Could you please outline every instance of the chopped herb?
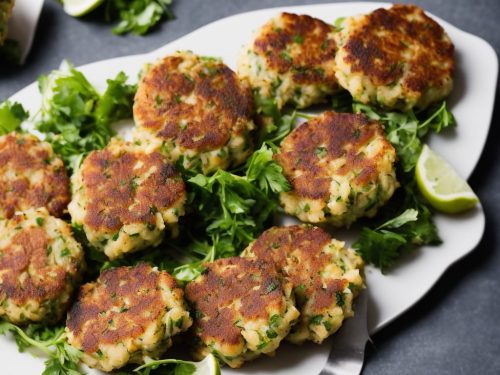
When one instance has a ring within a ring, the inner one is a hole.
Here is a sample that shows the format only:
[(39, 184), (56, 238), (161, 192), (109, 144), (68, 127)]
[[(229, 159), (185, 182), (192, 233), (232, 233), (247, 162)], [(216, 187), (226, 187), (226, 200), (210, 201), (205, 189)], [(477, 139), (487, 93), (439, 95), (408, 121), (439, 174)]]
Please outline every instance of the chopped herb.
[(300, 44), (302, 44), (304, 40), (304, 38), (300, 35), (295, 35), (293, 39), (295, 43)]
[(327, 320), (326, 319), (323, 323), (323, 325), (327, 331), (331, 331), (333, 327), (331, 322)]
[(344, 294), (342, 292), (338, 291), (336, 293), (336, 302), (337, 306), (342, 307), (344, 306), (345, 302)]
[(34, 220), (36, 220), (36, 224), (41, 227), (42, 226), (43, 226), (45, 221), (44, 218), (40, 217), (38, 217)]
[(266, 332), (266, 336), (271, 339), (275, 338), (279, 335), (272, 329), (268, 329)]
[(310, 318), (309, 323), (311, 325), (320, 325), (323, 319), (323, 316), (321, 315), (317, 315)]
[(267, 294), (268, 294), (272, 292), (277, 289), (279, 285), (278, 284), (277, 282), (273, 281), (266, 287), (266, 289)]
[(327, 155), (327, 151), (326, 147), (320, 146), (315, 149), (315, 153), (319, 158), (323, 158)]

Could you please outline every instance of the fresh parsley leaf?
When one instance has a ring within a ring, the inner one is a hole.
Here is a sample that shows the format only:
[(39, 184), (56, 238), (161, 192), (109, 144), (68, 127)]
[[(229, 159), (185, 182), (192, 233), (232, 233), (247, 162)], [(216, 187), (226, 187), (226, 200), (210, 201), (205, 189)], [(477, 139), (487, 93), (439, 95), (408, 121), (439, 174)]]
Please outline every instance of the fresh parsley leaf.
[(12, 103), (8, 101), (0, 103), (0, 135), (4, 135), (17, 130), (20, 128), (22, 122), (29, 117), (29, 113), (24, 109), (22, 105), (16, 102)]
[(443, 129), (455, 126), (455, 121), (453, 116), (447, 108), (445, 100), (440, 105), (435, 106), (424, 112), (417, 115), (411, 110), (403, 113), (384, 111), (364, 104), (354, 103), (353, 108), (355, 113), (363, 113), (371, 119), (380, 121), (384, 124), (386, 134), (388, 139), (395, 148), (401, 164), (405, 172), (411, 172), (415, 166), (423, 146), (422, 140), (427, 134), (431, 130), (439, 134)]
[(39, 86), (42, 97), (41, 119), (36, 125), (37, 129), (46, 135), (46, 140), (52, 145), (54, 150), (70, 168), (75, 168), (83, 157), (91, 151), (105, 147), (114, 134), (110, 124), (120, 119), (131, 117), (133, 98), (136, 87), (126, 83), (127, 78), (124, 73), (119, 73), (115, 79), (107, 81), (107, 88), (103, 95), (99, 94), (82, 73), (73, 68), (69, 63), (64, 63), (60, 70), (53, 71), (50, 75), (39, 77)]
[(267, 98), (261, 95), (259, 91), (255, 90), (253, 92), (256, 111), (259, 116), (259, 120), (262, 124), (259, 136), (259, 145), (265, 142), (272, 144), (279, 145), (282, 139), (288, 135), (292, 131), (296, 116), (295, 111), (291, 114), (282, 114), (274, 98)]
[(289, 191), (291, 187), (288, 181), (283, 174), (283, 168), (273, 160), (273, 151), (264, 143), (261, 148), (255, 152), (247, 162), (246, 169), (246, 177), (248, 181), (253, 182), (255, 181), (260, 189), (264, 191), (267, 195), (269, 191), (277, 193), (284, 191)]
[(108, 0), (107, 7), (107, 11), (108, 19), (112, 19), (117, 14), (120, 21), (116, 27), (112, 30), (114, 34), (120, 35), (131, 32), (142, 36), (146, 33), (162, 19), (172, 19), (174, 16), (170, 9), (173, 0)]
[(83, 353), (67, 344), (64, 334), (64, 326), (47, 326), (40, 324), (31, 324), (23, 329), (11, 323), (4, 321), (0, 321), (0, 334), (12, 333), (21, 352), (30, 347), (34, 347), (42, 351), (49, 357), (45, 362), (45, 369), (42, 375), (83, 375), (79, 368), (80, 359)]
[(407, 209), (402, 213), (394, 218), (391, 219), (379, 226), (376, 230), (379, 230), (385, 228), (398, 228), (404, 225), (409, 222), (416, 221), (418, 218), (418, 212), (416, 209), (410, 208), (411, 209)]
[(394, 232), (383, 230), (377, 231), (367, 227), (363, 227), (357, 241), (353, 244), (353, 248), (362, 256), (366, 263), (370, 263), (381, 269), (384, 274), (390, 267), (392, 267), (400, 255), (401, 249), (407, 242), (405, 237)]
[(383, 211), (378, 220), (372, 220), (363, 228), (357, 241), (353, 244), (353, 248), (362, 256), (365, 262), (375, 264), (384, 274), (393, 266), (402, 254), (408, 252), (421, 245), (435, 245), (441, 242), (435, 225), (433, 221), (432, 213), (421, 196), (413, 178), (404, 175), (402, 179), (407, 179)]

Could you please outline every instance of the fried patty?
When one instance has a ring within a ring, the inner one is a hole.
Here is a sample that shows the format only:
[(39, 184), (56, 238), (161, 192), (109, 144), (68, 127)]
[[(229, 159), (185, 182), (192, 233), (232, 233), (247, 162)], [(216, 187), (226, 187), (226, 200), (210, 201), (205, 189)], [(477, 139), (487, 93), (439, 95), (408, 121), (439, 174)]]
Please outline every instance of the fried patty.
[(238, 74), (249, 81), (256, 95), (261, 98), (273, 100), (280, 109), (288, 103), (301, 108), (325, 101), (327, 96), (332, 94), (339, 90), (339, 86), (335, 77), (335, 63), (336, 43), (334, 39), (335, 27), (313, 17), (288, 13), (283, 13), (272, 19), (256, 31), (253, 41), (244, 50), (238, 62)]
[(55, 323), (66, 313), (73, 290), (80, 279), (81, 273), (84, 267), (84, 258), (81, 246), (73, 237), (70, 225), (59, 219), (51, 216), (45, 208), (25, 210), (9, 219), (0, 220), (0, 317), (16, 324), (23, 324), (33, 322)]
[(139, 250), (148, 246), (156, 246), (161, 242), (164, 228), (167, 224), (173, 226), (184, 212), (184, 203), (186, 196), (184, 182), (174, 166), (159, 152), (147, 153), (132, 144), (114, 138), (104, 150), (94, 151), (89, 154), (73, 177), (74, 196), (68, 208), (72, 218), (73, 225), (83, 229), (91, 245), (104, 252), (112, 260), (127, 253)]
[(12, 10), (15, 3), (15, 0), (0, 0), (0, 46), (2, 46), (7, 36), (8, 28), (8, 22), (12, 14)]
[(282, 142), (280, 149), (275, 159), (282, 166), (284, 174), (292, 186), (292, 191), (281, 193), (280, 199), (285, 211), (289, 214), (296, 216), (302, 221), (316, 223), (327, 221), (337, 226), (348, 226), (360, 217), (372, 217), (380, 206), (386, 203), (398, 185), (395, 174), (394, 165), (396, 158), (396, 153), (392, 145), (385, 138), (382, 124), (371, 120), (360, 114), (338, 113), (329, 111), (295, 128)]
[(446, 97), (452, 89), (454, 65), (454, 46), (447, 34), (439, 24), (427, 16), (418, 6), (397, 4), (388, 9), (380, 8), (367, 15), (346, 18), (342, 31), (337, 34), (338, 51), (336, 57), (337, 71), (336, 76), (341, 86), (348, 90), (357, 101), (405, 110), (412, 108), (424, 109), (429, 105)]
[(134, 103), (134, 117), (137, 127), (134, 136), (136, 141), (160, 150), (174, 162), (183, 157), (183, 166), (209, 173), (219, 168), (223, 169), (243, 163), (252, 151), (252, 143), (250, 133), (255, 127), (252, 119), (253, 113), (253, 103), (251, 91), (236, 75), (230, 68), (217, 59), (200, 57), (190, 52), (178, 52), (162, 59), (147, 69), (139, 84)]
[(11, 218), (16, 211), (22, 211), (32, 208), (46, 207), (52, 216), (61, 217), (70, 199), (69, 181), (62, 161), (54, 155), (52, 148), (48, 143), (39, 141), (35, 136), (27, 134), (19, 134), (14, 132), (0, 137), (0, 218)]
[(195, 310), (194, 330), (196, 337), (194, 352), (195, 358), (201, 359), (212, 352), (221, 360), (233, 368), (239, 367), (246, 361), (253, 359), (262, 353), (270, 355), (276, 350), (282, 340), (288, 333), (292, 325), (299, 315), (291, 295), (291, 285), (281, 282), (275, 269), (271, 264), (258, 260), (236, 257), (217, 260), (208, 264), (204, 273), (186, 286), (186, 297)]
[(267, 230), (245, 250), (242, 256), (251, 257), (274, 263), (279, 271), (286, 280), (292, 284), (297, 304), (301, 314), (298, 322), (293, 328), (287, 339), (292, 342), (298, 344), (308, 340), (320, 343), (340, 328), (344, 319), (353, 315), (352, 306), (352, 299), (363, 286), (363, 280), (360, 272), (363, 265), (362, 259), (351, 249), (344, 247), (344, 243), (331, 238), (329, 234), (317, 227), (306, 225), (298, 225), (285, 227), (274, 227)]
[(158, 358), (172, 343), (173, 336), (188, 329), (192, 323), (183, 298), (183, 292), (169, 274), (143, 263), (133, 267), (120, 267), (104, 271), (96, 281), (82, 286), (77, 299), (68, 315), (66, 329), (68, 343), (83, 352), (82, 361), (89, 366), (107, 371), (119, 368), (129, 363), (143, 363), (145, 358)]

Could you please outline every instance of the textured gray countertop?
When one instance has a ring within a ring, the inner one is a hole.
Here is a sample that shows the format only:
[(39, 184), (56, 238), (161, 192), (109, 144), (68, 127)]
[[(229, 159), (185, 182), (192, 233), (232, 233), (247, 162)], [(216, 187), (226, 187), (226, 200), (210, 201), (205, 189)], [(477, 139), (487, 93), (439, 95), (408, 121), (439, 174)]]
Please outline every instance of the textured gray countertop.
[[(474, 252), (450, 268), (427, 296), (409, 311), (374, 336), (369, 348), (364, 374), (500, 374), (500, 245), (499, 241), (500, 217), (500, 155), (497, 142), (500, 138), (500, 104), (497, 99), (488, 141), (478, 166), (469, 182), (482, 200), (487, 219), (484, 237)], [(176, 0), (173, 9), (177, 19), (163, 24), (146, 37), (127, 36), (118, 37), (111, 34), (109, 25), (102, 22), (102, 15), (92, 15), (77, 20), (66, 15), (56, 0), (46, 0), (32, 50), (25, 65), (18, 68), (0, 67), (0, 100), (5, 99), (36, 79), (41, 74), (58, 67), (61, 60), (65, 58), (78, 65), (108, 58), (150, 51), (219, 18), (250, 10), (276, 6), (333, 2), (317, 0), (307, 1), (283, 0)], [(500, 54), (500, 0), (414, 0), (413, 2), (461, 29), (482, 37)]]

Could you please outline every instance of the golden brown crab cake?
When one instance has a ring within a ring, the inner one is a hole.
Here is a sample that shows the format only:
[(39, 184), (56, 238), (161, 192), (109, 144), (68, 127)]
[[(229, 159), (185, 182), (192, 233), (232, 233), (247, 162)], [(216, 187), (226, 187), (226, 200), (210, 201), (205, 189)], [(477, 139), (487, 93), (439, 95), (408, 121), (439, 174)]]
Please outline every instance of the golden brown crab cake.
[(84, 266), (84, 255), (80, 244), (73, 238), (71, 226), (60, 219), (50, 216), (46, 208), (39, 208), (18, 213), (10, 219), (0, 219), (0, 317), (16, 324), (24, 324), (34, 322), (54, 323), (61, 319), (66, 312), (74, 289), (80, 279)]
[(90, 367), (106, 371), (110, 371), (122, 367), (128, 363), (143, 363), (146, 358), (156, 359), (172, 345), (172, 337), (188, 329), (192, 322), (183, 297), (184, 293), (177, 285), (173, 277), (167, 273), (144, 263), (131, 267), (120, 267), (104, 271), (95, 282), (88, 283), (82, 286), (77, 299), (68, 314), (66, 328), (68, 343), (83, 352), (82, 361)]
[(289, 104), (302, 108), (318, 103), (324, 102), (329, 95), (340, 90), (335, 75), (335, 61), (336, 43), (334, 37), (336, 31), (335, 27), (313, 17), (288, 13), (282, 13), (272, 19), (256, 31), (253, 41), (241, 54), (238, 64), (238, 74), (249, 81), (256, 96), (261, 98), (274, 100), (279, 109)]
[(247, 85), (239, 79), (233, 71), (218, 59), (200, 57), (190, 52), (178, 52), (162, 59), (148, 68), (141, 79), (135, 98), (133, 110), (136, 124), (134, 139), (144, 147), (151, 147), (159, 150), (175, 162), (182, 157), (184, 167), (197, 169), (207, 173), (212, 172), (219, 168), (223, 169), (243, 163), (252, 151), (251, 132), (255, 126), (252, 119), (253, 113), (253, 101), (251, 91)]
[(344, 319), (353, 315), (352, 306), (353, 299), (364, 285), (361, 273), (363, 265), (362, 259), (351, 249), (345, 247), (343, 242), (332, 239), (328, 233), (317, 227), (306, 225), (297, 225), (285, 227), (273, 227), (261, 234), (258, 239), (248, 246), (242, 255), (274, 263), (287, 282), (292, 284), (297, 305), (300, 312), (299, 322), (295, 325), (287, 339), (293, 343), (300, 344), (309, 339), (319, 344), (340, 328)]
[(196, 279), (186, 286), (186, 298), (192, 305), (195, 310), (194, 330), (195, 336), (194, 358), (202, 359), (211, 352), (232, 368), (240, 367), (245, 361), (251, 360), (262, 354), (272, 355), (287, 334), (299, 315), (298, 311), (295, 307), (290, 284), (281, 282), (273, 265), (262, 261), (236, 257), (217, 260), (207, 264), (206, 270)]
[(0, 0), (0, 46), (3, 45), (7, 36), (8, 28), (8, 22), (12, 14), (12, 10), (16, 0)]
[(34, 135), (14, 133), (14, 132), (0, 137), (0, 218), (11, 218), (16, 211), (22, 211), (32, 208), (46, 207), (52, 216), (61, 217), (70, 199), (69, 180), (62, 160), (55, 156), (50, 144), (40, 141)]
[(446, 97), (452, 89), (454, 65), (454, 47), (449, 37), (439, 24), (427, 16), (421, 8), (413, 5), (397, 4), (388, 9), (380, 8), (366, 15), (347, 18), (343, 23), (342, 31), (337, 34), (338, 51), (336, 57), (336, 76), (341, 86), (348, 90), (356, 101), (364, 102), (402, 110), (407, 110), (414, 107), (421, 109)]
[(378, 208), (385, 204), (398, 186), (394, 168), (396, 157), (395, 150), (385, 137), (382, 124), (368, 119), (363, 115), (329, 111), (295, 128), (282, 142), (280, 149), (275, 159), (282, 166), (284, 174), (292, 186), (292, 191), (281, 193), (280, 198), (284, 211), (306, 222), (315, 223), (327, 221), (336, 226), (348, 226), (360, 217), (373, 217)]
[(68, 207), (74, 227), (83, 229), (90, 244), (107, 255), (111, 260), (149, 246), (156, 246), (161, 242), (165, 227), (169, 227), (175, 233), (179, 216), (183, 214), (186, 195), (184, 182), (174, 166), (160, 152), (146, 152), (134, 145), (114, 138), (105, 149), (90, 153), (73, 176), (73, 197)]

